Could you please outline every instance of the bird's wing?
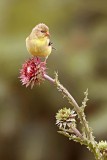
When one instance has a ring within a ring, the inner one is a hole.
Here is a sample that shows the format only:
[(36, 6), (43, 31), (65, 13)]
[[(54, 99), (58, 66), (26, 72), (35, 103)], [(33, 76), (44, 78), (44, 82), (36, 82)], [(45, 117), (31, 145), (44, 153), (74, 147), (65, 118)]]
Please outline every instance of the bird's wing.
[(48, 46), (52, 46), (52, 49), (56, 49), (55, 50), (57, 49), (53, 47), (53, 44), (51, 41), (49, 41)]

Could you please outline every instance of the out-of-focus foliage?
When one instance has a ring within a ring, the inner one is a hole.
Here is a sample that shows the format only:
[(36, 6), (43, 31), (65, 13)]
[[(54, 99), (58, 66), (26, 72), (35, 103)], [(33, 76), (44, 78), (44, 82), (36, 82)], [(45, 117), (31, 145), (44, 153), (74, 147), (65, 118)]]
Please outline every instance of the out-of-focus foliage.
[(24, 61), (30, 56), (27, 52), (25, 45), (25, 39), (29, 34), (35, 25), (41, 22), (45, 23), (49, 26), (51, 34), (51, 38), (56, 49), (51, 55), (48, 60), (47, 67), (48, 65), (48, 72), (52, 77), (54, 72), (58, 70), (60, 82), (70, 91), (78, 102), (80, 105), (83, 98), (83, 93), (88, 87), (89, 91), (89, 101), (86, 111), (89, 122), (92, 127), (97, 139), (107, 139), (107, 129), (106, 125), (107, 117), (107, 0), (95, 0), (91, 1), (87, 0), (46, 0), (42, 1), (38, 0), (1, 0), (0, 3), (0, 78), (0, 159), (5, 160), (46, 160), (50, 159), (53, 160), (67, 160), (71, 159), (80, 160), (86, 159), (88, 160), (92, 158), (90, 153), (84, 148), (73, 142), (69, 141), (64, 137), (58, 134), (55, 125), (55, 115), (58, 109), (68, 105), (66, 100), (64, 100), (54, 87), (47, 82), (44, 82), (41, 86), (35, 87), (33, 89), (22, 87), (19, 81), (19, 69)]

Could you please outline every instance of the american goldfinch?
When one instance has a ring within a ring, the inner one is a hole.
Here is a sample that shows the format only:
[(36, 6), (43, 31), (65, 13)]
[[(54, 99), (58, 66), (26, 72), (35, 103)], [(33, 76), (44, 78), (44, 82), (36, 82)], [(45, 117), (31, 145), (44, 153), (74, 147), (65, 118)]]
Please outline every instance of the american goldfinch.
[(28, 52), (34, 56), (45, 57), (47, 60), (47, 58), (50, 54), (52, 50), (52, 43), (50, 41), (50, 35), (48, 26), (44, 25), (46, 24), (41, 23), (37, 25), (32, 29), (32, 30), (31, 34), (26, 38), (26, 45)]

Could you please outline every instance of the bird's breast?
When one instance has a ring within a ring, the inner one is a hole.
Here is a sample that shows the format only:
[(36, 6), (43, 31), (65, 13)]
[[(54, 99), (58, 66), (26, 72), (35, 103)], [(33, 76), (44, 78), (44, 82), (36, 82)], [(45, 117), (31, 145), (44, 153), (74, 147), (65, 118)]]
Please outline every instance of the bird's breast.
[(50, 54), (51, 52), (51, 48), (53, 47), (49, 46), (48, 47), (49, 41), (50, 40), (45, 38), (43, 39), (36, 39), (33, 41), (35, 50), (35, 53), (33, 54), (37, 55), (38, 54), (40, 56), (46, 56)]
[(29, 52), (30, 53), (35, 56), (40, 56), (44, 57), (48, 56), (51, 52), (52, 50), (52, 48), (53, 47), (49, 46), (49, 39), (46, 37), (42, 38), (41, 39), (39, 38), (31, 39), (27, 38), (26, 41), (26, 45)]

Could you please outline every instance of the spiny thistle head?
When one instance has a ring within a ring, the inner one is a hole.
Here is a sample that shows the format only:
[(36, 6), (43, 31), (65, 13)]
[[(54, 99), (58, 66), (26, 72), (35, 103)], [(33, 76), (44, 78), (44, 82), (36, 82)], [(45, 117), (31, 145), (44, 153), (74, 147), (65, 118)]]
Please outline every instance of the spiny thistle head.
[(99, 147), (100, 151), (104, 153), (105, 151), (107, 157), (107, 141), (100, 141), (98, 144), (98, 149)]
[(27, 88), (30, 84), (31, 85), (31, 89), (34, 85), (35, 84), (40, 84), (44, 79), (44, 75), (46, 72), (46, 63), (41, 61), (41, 59), (37, 57), (34, 57), (28, 60), (22, 65), (22, 69), (20, 71), (20, 77), (19, 77), (22, 83), (23, 86), (24, 84)]
[(66, 129), (64, 128), (69, 128), (71, 125), (76, 126), (76, 122), (75, 117), (76, 116), (75, 111), (70, 109), (69, 107), (69, 109), (65, 108), (61, 109), (60, 109), (56, 115), (56, 125), (60, 127), (58, 128), (62, 128)]

